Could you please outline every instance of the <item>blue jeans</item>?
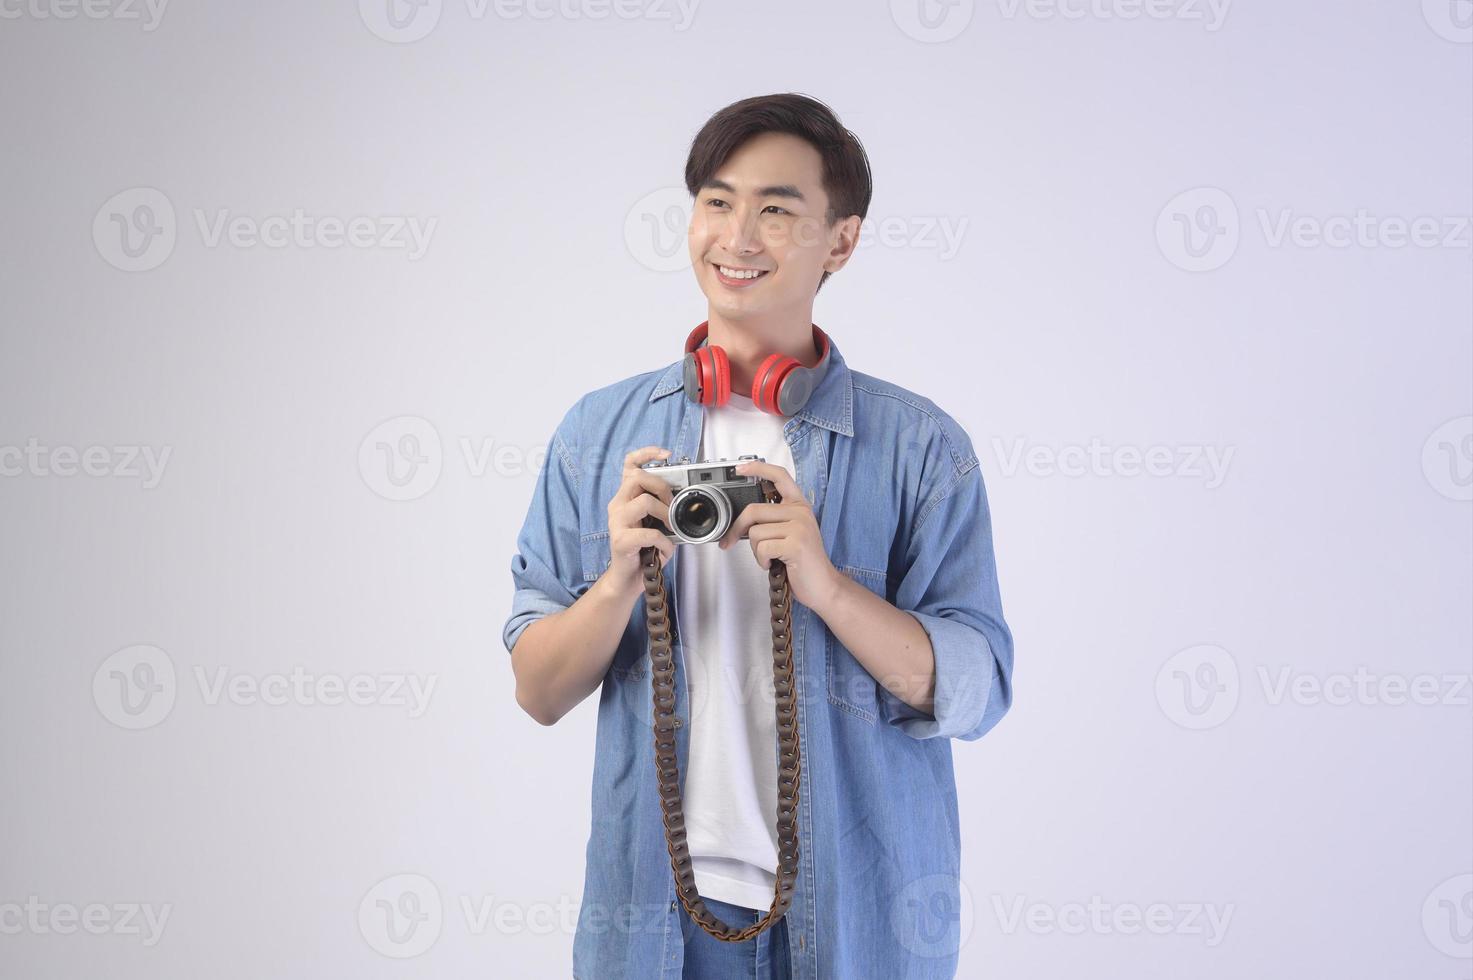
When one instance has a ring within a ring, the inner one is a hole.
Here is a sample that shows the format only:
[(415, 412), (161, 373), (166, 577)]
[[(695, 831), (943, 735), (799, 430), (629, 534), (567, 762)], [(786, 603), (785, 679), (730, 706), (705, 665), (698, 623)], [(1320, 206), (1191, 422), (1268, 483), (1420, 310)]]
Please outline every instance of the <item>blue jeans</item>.
[[(683, 977), (689, 980), (791, 980), (791, 967), (786, 916), (755, 937), (738, 943), (721, 941), (711, 936), (688, 916), (681, 904), (682, 930), (685, 937)], [(766, 908), (760, 911), (704, 897), (708, 910), (725, 924), (744, 929), (766, 914)]]

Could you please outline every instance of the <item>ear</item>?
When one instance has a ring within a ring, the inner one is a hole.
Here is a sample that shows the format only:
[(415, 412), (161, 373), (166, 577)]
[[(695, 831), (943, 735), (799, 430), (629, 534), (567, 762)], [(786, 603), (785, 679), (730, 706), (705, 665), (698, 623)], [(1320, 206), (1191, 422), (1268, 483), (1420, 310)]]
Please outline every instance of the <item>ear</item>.
[(837, 222), (830, 234), (834, 243), (823, 265), (824, 270), (833, 273), (843, 268), (857, 247), (860, 233), (861, 219), (859, 215), (851, 215)]

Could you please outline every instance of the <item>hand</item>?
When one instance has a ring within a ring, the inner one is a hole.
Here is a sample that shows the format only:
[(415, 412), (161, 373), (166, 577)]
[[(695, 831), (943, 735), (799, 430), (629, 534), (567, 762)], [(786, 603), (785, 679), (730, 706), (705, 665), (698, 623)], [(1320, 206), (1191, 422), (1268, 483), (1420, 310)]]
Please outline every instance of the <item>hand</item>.
[(619, 595), (632, 598), (643, 590), (643, 571), (641, 565), (641, 549), (651, 546), (657, 548), (665, 564), (672, 558), (675, 544), (659, 529), (643, 526), (644, 517), (652, 516), (670, 526), (670, 505), (673, 499), (673, 490), (667, 482), (641, 468), (641, 464), (656, 459), (668, 458), (670, 451), (656, 446), (647, 446), (627, 454), (624, 461), (623, 481), (607, 507), (611, 560), (602, 577), (608, 580)]
[(759, 503), (746, 505), (718, 544), (723, 550), (738, 542), (745, 532), (758, 564), (766, 570), (773, 559), (780, 559), (786, 566), (789, 587), (794, 598), (815, 611), (825, 607), (838, 591), (840, 574), (831, 562), (825, 550), (819, 526), (806, 496), (785, 468), (769, 463), (743, 462), (736, 467), (736, 475), (759, 477), (770, 481), (781, 496), (781, 503)]

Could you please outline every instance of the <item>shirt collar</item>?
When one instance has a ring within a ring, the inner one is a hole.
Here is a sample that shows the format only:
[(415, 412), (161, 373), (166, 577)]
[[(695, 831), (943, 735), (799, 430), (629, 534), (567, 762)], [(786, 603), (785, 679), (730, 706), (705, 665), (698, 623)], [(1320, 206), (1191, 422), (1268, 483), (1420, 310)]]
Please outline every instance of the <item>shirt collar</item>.
[[(829, 334), (830, 366), (818, 387), (813, 391), (804, 407), (792, 416), (852, 438), (854, 433), (852, 421), (853, 391), (851, 376), (833, 336)], [(683, 391), (683, 373), (684, 355), (662, 371), (648, 398), (651, 403), (670, 394)]]

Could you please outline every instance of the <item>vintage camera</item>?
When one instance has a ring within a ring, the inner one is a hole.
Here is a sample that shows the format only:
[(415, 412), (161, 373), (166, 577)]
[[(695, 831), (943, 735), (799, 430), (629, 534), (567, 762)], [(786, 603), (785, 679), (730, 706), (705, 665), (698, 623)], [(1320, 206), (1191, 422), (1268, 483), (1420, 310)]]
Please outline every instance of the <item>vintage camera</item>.
[(718, 541), (748, 504), (763, 502), (759, 476), (739, 476), (734, 468), (744, 461), (765, 461), (757, 455), (741, 455), (737, 459), (713, 460), (691, 463), (686, 456), (677, 462), (649, 461), (641, 467), (668, 483), (675, 491), (670, 507), (672, 528), (657, 518), (645, 516), (644, 526), (658, 529), (673, 541), (694, 544)]

